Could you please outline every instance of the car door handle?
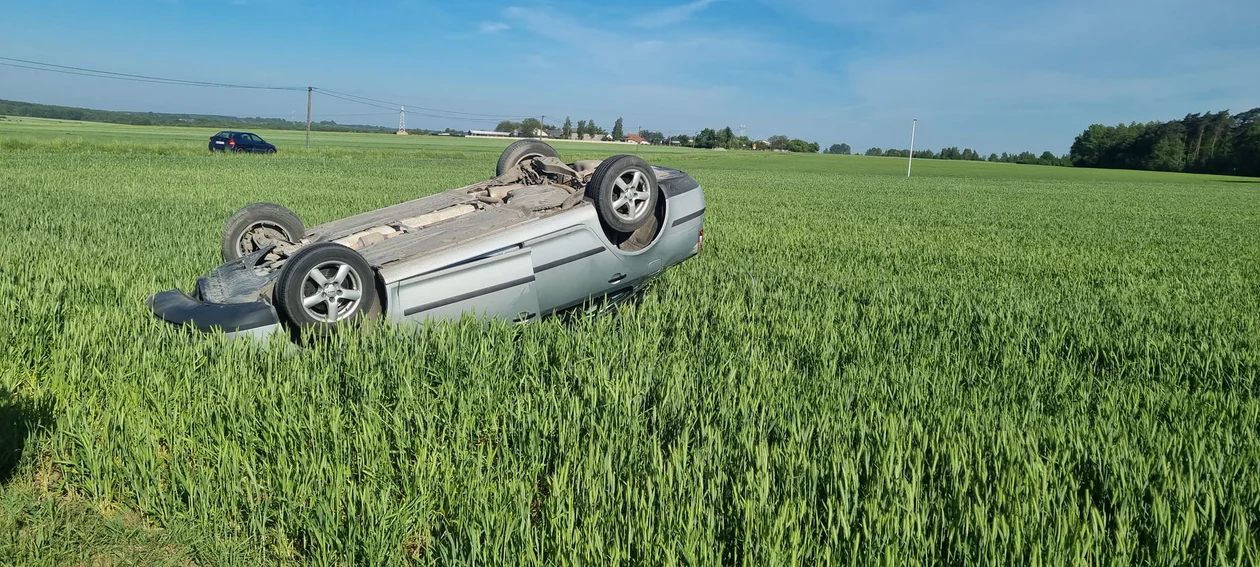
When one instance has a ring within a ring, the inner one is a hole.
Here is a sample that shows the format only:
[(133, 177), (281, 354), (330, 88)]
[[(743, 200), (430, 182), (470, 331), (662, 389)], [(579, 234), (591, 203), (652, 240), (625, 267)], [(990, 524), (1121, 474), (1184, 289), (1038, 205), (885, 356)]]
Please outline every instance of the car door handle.
[(613, 284), (617, 283), (621, 281), (626, 277), (625, 274), (617, 273), (608, 282)]

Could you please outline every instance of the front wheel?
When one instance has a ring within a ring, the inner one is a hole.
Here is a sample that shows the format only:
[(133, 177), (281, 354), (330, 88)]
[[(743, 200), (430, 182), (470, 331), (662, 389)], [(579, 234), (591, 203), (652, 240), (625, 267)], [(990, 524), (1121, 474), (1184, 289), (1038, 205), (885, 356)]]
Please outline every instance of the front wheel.
[(338, 243), (320, 242), (303, 248), (288, 258), (277, 279), (274, 290), (274, 303), (282, 319), (296, 332), (312, 331), (316, 335), (325, 335), (365, 317), (375, 316), (381, 311), (374, 273), (367, 261), (356, 251)]

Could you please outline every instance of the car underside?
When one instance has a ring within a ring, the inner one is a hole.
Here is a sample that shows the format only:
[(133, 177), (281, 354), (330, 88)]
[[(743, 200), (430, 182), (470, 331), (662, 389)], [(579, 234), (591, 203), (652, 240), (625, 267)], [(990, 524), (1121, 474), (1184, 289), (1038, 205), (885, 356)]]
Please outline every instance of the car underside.
[(241, 210), (228, 222), (223, 238), (224, 263), (199, 279), (191, 297), (175, 289), (154, 295), (148, 303), (158, 317), (177, 324), (191, 323), (202, 330), (221, 329), (230, 333), (258, 334), (280, 328), (329, 330), (363, 317), (384, 316), (398, 321), (458, 317), (466, 313), (523, 322), (600, 298), (633, 292), (666, 267), (698, 254), (703, 233), (703, 196), (698, 183), (681, 171), (652, 166), (632, 155), (565, 163), (548, 145), (525, 139), (506, 149), (493, 179), (305, 228), (295, 214), (276, 204), (256, 203)]

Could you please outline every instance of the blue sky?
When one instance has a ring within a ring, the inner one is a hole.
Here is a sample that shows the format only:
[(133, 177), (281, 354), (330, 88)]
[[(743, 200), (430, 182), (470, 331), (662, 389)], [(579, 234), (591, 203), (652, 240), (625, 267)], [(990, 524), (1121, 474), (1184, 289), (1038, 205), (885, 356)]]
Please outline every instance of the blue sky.
[[(751, 138), (782, 134), (827, 144), (846, 142), (855, 148), (908, 146), (911, 118), (919, 118), (916, 148), (971, 147), (982, 152), (1067, 151), (1074, 136), (1090, 124), (1173, 119), (1190, 112), (1260, 107), (1260, 3), (1253, 0), (1059, 0), (934, 2), (823, 0), (651, 0), (623, 3), (564, 0), (334, 2), (318, 0), (137, 0), (115, 2), (0, 0), (0, 56), (121, 72), (205, 81), (321, 87), (409, 105), (408, 127), (492, 128), (494, 117), (546, 116), (548, 123), (591, 118), (607, 129), (619, 115), (627, 126), (682, 133), (745, 124)], [(0, 67), (0, 98), (108, 109), (304, 118), (306, 93), (209, 89), (125, 82)], [(397, 113), (316, 95), (314, 119), (396, 125)], [(482, 121), (430, 117), (415, 107), (489, 115)]]

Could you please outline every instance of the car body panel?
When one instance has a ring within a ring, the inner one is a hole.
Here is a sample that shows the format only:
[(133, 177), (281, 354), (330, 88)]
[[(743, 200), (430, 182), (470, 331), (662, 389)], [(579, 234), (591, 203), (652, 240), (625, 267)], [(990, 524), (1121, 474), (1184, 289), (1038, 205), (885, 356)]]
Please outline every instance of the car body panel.
[(527, 321), (539, 316), (531, 248), (515, 248), (470, 263), (397, 282), (390, 287), (393, 302), (392, 318), (422, 321), (443, 318), (459, 318), (467, 313), (475, 317)]
[(192, 298), (180, 290), (169, 290), (150, 297), (147, 304), (160, 318), (174, 324), (193, 324), (198, 330), (210, 332), (216, 329), (231, 332), (247, 331), (278, 324), (279, 320), (274, 308), (263, 300), (235, 303), (211, 303)]
[[(703, 191), (695, 180), (679, 170), (653, 167), (662, 193), (655, 218), (655, 236), (645, 235), (634, 249), (614, 242), (600, 220), (595, 204), (585, 197), (573, 204), (573, 189), (548, 183), (492, 185), (490, 191), (507, 191), (511, 198), (487, 205), (484, 184), (474, 184), (309, 227), (302, 243), (337, 242), (357, 250), (376, 273), (384, 316), (395, 323), (421, 323), (467, 316), (520, 323), (531, 321), (599, 299), (622, 296), (637, 291), (665, 269), (697, 255), (702, 244), (705, 203)], [(276, 252), (269, 246), (246, 257), (224, 263), (199, 280), (193, 297), (174, 290), (160, 293), (149, 304), (160, 319), (207, 331), (218, 315), (230, 313), (217, 303), (232, 303), (249, 324), (231, 321), (216, 326), (233, 336), (261, 336), (273, 331), (268, 325), (284, 326), (276, 317), (269, 293), (281, 268), (260, 269)]]
[(609, 248), (608, 244), (585, 224), (580, 224), (568, 229), (527, 241), (524, 245), (534, 250), (536, 276), (539, 286), (538, 298), (540, 309), (549, 313), (568, 307), (576, 300), (600, 295), (624, 280), (626, 270), (621, 260)]

